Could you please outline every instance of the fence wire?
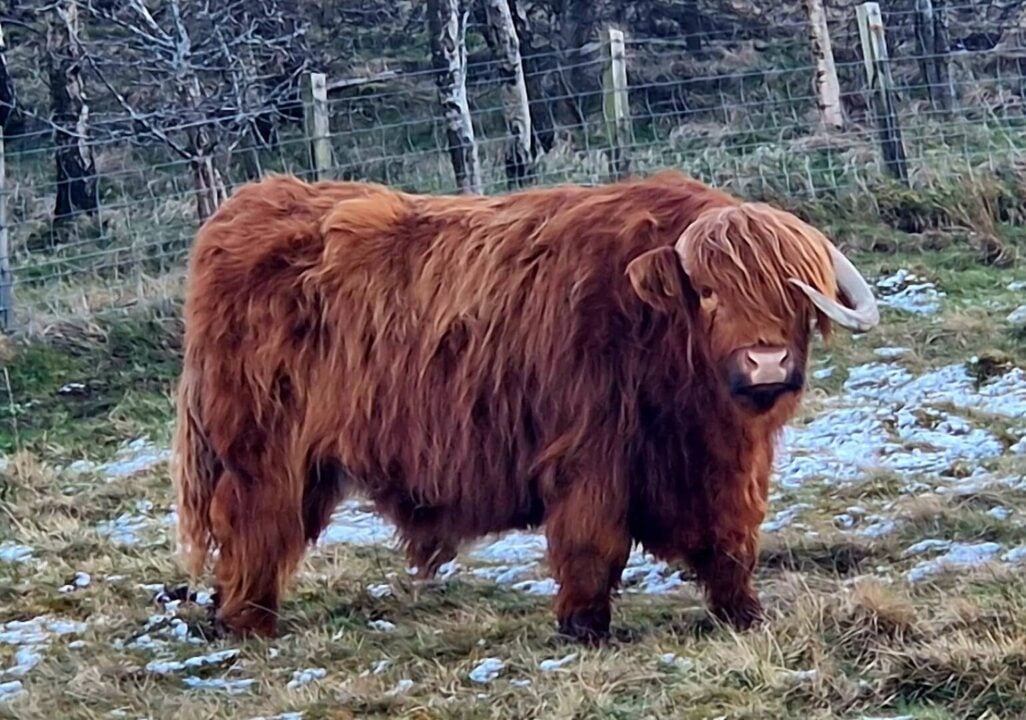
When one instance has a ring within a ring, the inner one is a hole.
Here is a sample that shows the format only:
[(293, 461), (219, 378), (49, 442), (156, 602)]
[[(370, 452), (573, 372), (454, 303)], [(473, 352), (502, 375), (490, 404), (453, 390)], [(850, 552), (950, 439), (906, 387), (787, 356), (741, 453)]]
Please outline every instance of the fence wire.
[[(909, 190), (944, 204), (956, 185), (992, 178), (1026, 186), (1026, 43), (1009, 21), (976, 3), (948, 9), (975, 18), (973, 30), (947, 53), (956, 106), (940, 108), (923, 78), (922, 63), (934, 57), (916, 50), (913, 12), (884, 14), (891, 45), (889, 55), (912, 188), (898, 188), (882, 162), (875, 113), (854, 16), (831, 19), (830, 26), (846, 128), (829, 132), (822, 130), (806, 24), (774, 28), (772, 39), (751, 38), (740, 32), (673, 38), (627, 38), (630, 144), (623, 149), (635, 175), (672, 167), (746, 197), (821, 208), (824, 217), (844, 209), (886, 215), (896, 194)], [(7, 139), (6, 214), (15, 317), (28, 322), (75, 312), (134, 304), (157, 287), (174, 295), (197, 224), (195, 167), (157, 139), (132, 130), (132, 120), (113, 113), (92, 118), (94, 135), (80, 140), (95, 154), (100, 202), (95, 214), (55, 221), (54, 143), (50, 130)], [(456, 189), (433, 72), (413, 72), (361, 83), (344, 83), (328, 100), (332, 178), (374, 181), (417, 192), (448, 193)], [(611, 147), (603, 114), (602, 76), (608, 62), (601, 42), (574, 51), (524, 56), (523, 62), (530, 99), (536, 153), (531, 180), (536, 185), (609, 181)], [(229, 190), (272, 171), (311, 177), (310, 146), (299, 105), (282, 112), (276, 137), (217, 147), (212, 159)], [(508, 139), (497, 63), (489, 61), (469, 66), (467, 88), (485, 192), (508, 191), (505, 156)], [(170, 134), (191, 132), (204, 123), (193, 120), (162, 129)], [(1015, 223), (1019, 203), (1011, 203), (1002, 218)]]

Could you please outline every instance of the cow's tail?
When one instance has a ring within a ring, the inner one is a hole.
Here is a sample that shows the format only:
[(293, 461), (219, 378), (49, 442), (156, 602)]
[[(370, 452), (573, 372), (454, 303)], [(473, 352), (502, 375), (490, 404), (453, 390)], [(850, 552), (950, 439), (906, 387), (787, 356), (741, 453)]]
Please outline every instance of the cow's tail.
[(177, 397), (177, 422), (173, 446), (172, 473), (177, 496), (178, 530), (178, 555), (185, 568), (195, 577), (203, 571), (212, 543), (212, 528), (210, 510), (215, 488), (222, 471), (222, 466), (208, 439), (200, 417), (198, 376), (186, 366), (179, 382)]

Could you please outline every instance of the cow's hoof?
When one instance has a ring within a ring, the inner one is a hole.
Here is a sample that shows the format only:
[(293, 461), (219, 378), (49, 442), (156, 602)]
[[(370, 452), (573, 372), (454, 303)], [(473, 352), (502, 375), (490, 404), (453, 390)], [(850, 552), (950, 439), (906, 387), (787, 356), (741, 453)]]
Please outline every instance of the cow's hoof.
[(756, 599), (752, 598), (727, 606), (723, 606), (715, 610), (715, 614), (719, 619), (740, 631), (745, 631), (765, 623), (765, 615), (761, 603)]
[(214, 621), (214, 627), (219, 636), (223, 637), (272, 639), (279, 636), (277, 619), (273, 613), (260, 609), (250, 609), (228, 616), (217, 612)]
[(570, 613), (559, 621), (559, 634), (576, 642), (592, 645), (601, 643), (608, 639), (610, 634), (610, 614), (608, 610), (596, 608), (584, 608)]

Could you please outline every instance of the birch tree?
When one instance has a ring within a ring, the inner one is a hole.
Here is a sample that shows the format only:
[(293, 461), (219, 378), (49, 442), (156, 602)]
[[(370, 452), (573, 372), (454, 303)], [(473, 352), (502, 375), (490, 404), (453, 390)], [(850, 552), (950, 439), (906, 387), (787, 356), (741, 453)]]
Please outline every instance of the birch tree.
[(230, 155), (245, 139), (255, 144), (263, 134), (256, 124), (297, 93), (299, 75), (306, 70), (306, 53), (301, 41), (305, 31), (280, 0), (231, 0), (214, 5), (203, 0), (164, 0), (148, 4), (140, 0), (126, 0), (120, 3), (86, 3), (94, 24), (117, 34), (117, 42), (90, 42), (87, 57), (92, 70), (130, 122), (134, 135), (158, 140), (188, 164), (194, 179), (196, 214), (201, 222), (211, 215), (228, 194), (217, 157)]
[(519, 41), (509, 0), (484, 0), (487, 19), (487, 40), (497, 58), (497, 70), (501, 79), (503, 111), (508, 135), (505, 162), (508, 189), (525, 186), (532, 171), (533, 162), (532, 145), (532, 122)]
[(78, 6), (75, 0), (60, 0), (52, 8), (47, 29), (47, 52), (51, 101), (51, 120), (55, 135), (56, 195), (54, 214), (56, 220), (68, 219), (81, 212), (94, 213), (98, 205), (98, 191), (95, 162), (90, 141), (89, 120), (89, 107), (83, 79), (83, 49), (80, 36)]
[(444, 116), (449, 150), (457, 187), (460, 193), (482, 193), (480, 165), (466, 89), (467, 64), (465, 36), (469, 10), (464, 0), (428, 0), (428, 21), (433, 65), (436, 71), (436, 83)]
[(831, 130), (839, 130), (844, 128), (844, 120), (840, 96), (840, 89), (829, 32), (822, 0), (803, 0), (809, 23), (809, 34), (812, 53), (816, 61), (815, 88), (818, 106), (823, 126)]
[(16, 99), (14, 84), (9, 72), (6, 57), (6, 47), (2, 25), (0, 25), (0, 131), (6, 129), (9, 121), (15, 111)]

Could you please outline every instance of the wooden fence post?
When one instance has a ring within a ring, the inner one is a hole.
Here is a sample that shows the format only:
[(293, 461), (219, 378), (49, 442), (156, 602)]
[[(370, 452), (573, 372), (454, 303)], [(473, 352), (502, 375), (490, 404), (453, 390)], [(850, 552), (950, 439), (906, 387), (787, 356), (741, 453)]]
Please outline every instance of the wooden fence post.
[(8, 226), (7, 225), (7, 197), (4, 134), (3, 127), (0, 125), (0, 331), (8, 332), (13, 326), (14, 315), (13, 296), (13, 276), (10, 263)]
[(891, 174), (905, 184), (909, 184), (907, 158), (900, 127), (889, 63), (884, 26), (878, 2), (867, 2), (857, 6), (857, 17), (869, 90), (874, 97), (881, 147), (886, 167)]
[(614, 179), (620, 179), (628, 175), (630, 168), (629, 147), (631, 143), (632, 129), (629, 106), (625, 43), (624, 33), (620, 29), (609, 28), (606, 45), (608, 54), (606, 67), (603, 77), (603, 108), (607, 134), (610, 145), (610, 156), (609, 161), (610, 173)]
[(948, 28), (945, 0), (915, 0), (915, 30), (922, 82), (927, 86), (933, 107), (943, 112), (951, 111), (957, 104), (955, 87), (952, 81), (950, 62)]
[(326, 179), (332, 165), (332, 153), (329, 135), (329, 121), (326, 76), (322, 73), (308, 73), (302, 85), (304, 112), (304, 125), (309, 147), (312, 176), (314, 180)]

